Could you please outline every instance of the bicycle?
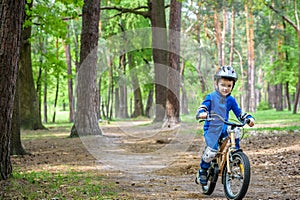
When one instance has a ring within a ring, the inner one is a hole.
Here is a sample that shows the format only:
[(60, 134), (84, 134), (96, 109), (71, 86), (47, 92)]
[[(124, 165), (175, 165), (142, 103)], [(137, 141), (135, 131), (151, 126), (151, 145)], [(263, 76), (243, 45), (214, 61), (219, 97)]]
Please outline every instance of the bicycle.
[(246, 154), (241, 149), (237, 149), (236, 146), (235, 139), (240, 137), (240, 127), (242, 127), (250, 121), (246, 120), (242, 123), (229, 122), (224, 120), (220, 115), (216, 114), (210, 114), (209, 118), (199, 120), (199, 122), (216, 120), (215, 116), (219, 118), (224, 124), (228, 125), (227, 132), (228, 130), (228, 136), (222, 140), (219, 140), (219, 148), (215, 159), (211, 162), (211, 166), (208, 170), (208, 183), (204, 187), (202, 184), (202, 190), (203, 194), (207, 195), (211, 195), (214, 190), (219, 176), (223, 177), (222, 178), (222, 183), (224, 187), (223, 189), (227, 199), (233, 199), (235, 200), (242, 199), (246, 194), (249, 186), (251, 173), (250, 170), (250, 163), (248, 158)]

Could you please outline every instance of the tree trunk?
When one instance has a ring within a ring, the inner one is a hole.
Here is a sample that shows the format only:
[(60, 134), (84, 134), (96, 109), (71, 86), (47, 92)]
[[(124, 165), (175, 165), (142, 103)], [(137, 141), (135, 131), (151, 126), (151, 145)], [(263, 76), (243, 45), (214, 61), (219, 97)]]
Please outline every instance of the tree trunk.
[(216, 44), (218, 51), (218, 62), (219, 66), (222, 66), (223, 65), (222, 60), (222, 54), (223, 54), (222, 50), (221, 33), (220, 23), (218, 14), (219, 12), (216, 8), (215, 6), (214, 9), (214, 26), (215, 30)]
[(145, 116), (149, 118), (151, 118), (151, 114), (150, 112), (153, 105), (152, 106), (153, 102), (153, 89), (150, 89), (149, 93), (148, 94), (147, 102), (145, 112)]
[(154, 72), (155, 76), (154, 80), (155, 88), (155, 103), (156, 101), (155, 110), (155, 117), (154, 121), (158, 122), (162, 122), (165, 116), (167, 87), (167, 82), (166, 80), (168, 67), (167, 66), (168, 53), (167, 50), (168, 46), (167, 41), (167, 34), (166, 27), (165, 10), (164, 1), (158, 0), (148, 0), (150, 11), (152, 30), (152, 46), (154, 65)]
[(120, 88), (118, 87), (116, 88), (115, 89), (115, 118), (120, 118), (120, 93), (119, 95)]
[[(31, 33), (31, 26), (28, 26), (23, 29), (22, 34), (21, 50), (20, 59), (19, 66), (20, 64), (19, 71), (19, 76), (20, 86), (19, 84), (20, 109), (21, 127), (24, 129), (36, 130), (37, 129), (46, 129), (42, 124), (40, 116), (38, 112), (39, 112), (37, 95), (34, 83), (32, 68), (31, 51), (31, 45), (30, 41)], [(32, 1), (27, 4), (29, 11), (32, 7)], [(30, 20), (30, 16), (26, 15), (26, 20)]]
[(283, 93), (282, 84), (277, 84), (276, 86), (275, 84), (276, 92), (276, 111), (283, 111)]
[(269, 84), (268, 87), (268, 102), (271, 107), (271, 108), (275, 108), (276, 106), (276, 98), (277, 100), (276, 95), (276, 87), (272, 85)]
[(128, 60), (130, 71), (131, 80), (134, 94), (134, 110), (132, 114), (131, 113), (131, 117), (136, 118), (134, 117), (143, 116), (144, 114), (144, 112), (142, 98), (142, 94), (138, 78), (136, 73), (135, 75), (135, 68), (133, 59), (134, 59), (132, 54), (130, 53), (128, 53)]
[(248, 76), (247, 84), (247, 88), (249, 88), (247, 91), (247, 100), (248, 102), (246, 106), (247, 110), (251, 112), (255, 112), (256, 108), (255, 93), (255, 66), (254, 61), (255, 63), (254, 56), (254, 23), (252, 9), (252, 5), (248, 5), (248, 1), (245, 4), (246, 22), (247, 42), (248, 56), (247, 54), (248, 62), (248, 67), (247, 78)]
[[(262, 89), (256, 88), (255, 91), (255, 97), (256, 101), (255, 104), (258, 105), (259, 105), (260, 101), (261, 103), (262, 94), (261, 96), (262, 92)], [(260, 86), (264, 85), (263, 84), (263, 72), (261, 68), (259, 68), (256, 76), (257, 76), (257, 82), (259, 85)], [(243, 91), (245, 90), (240, 90)]]
[(48, 121), (48, 116), (47, 101), (47, 87), (48, 89), (47, 80), (47, 69), (44, 69), (44, 93), (43, 100), (44, 104), (43, 102), (44, 112), (44, 120), (43, 120), (46, 124)]
[[(112, 120), (113, 111), (114, 97), (113, 92), (114, 94), (114, 81), (113, 83), (114, 76), (113, 78), (114, 74), (112, 70), (112, 75), (111, 76), (112, 80), (111, 87), (111, 98), (110, 105), (111, 103), (109, 114), (109, 120)], [(112, 69), (113, 71), (113, 68)]]
[(296, 86), (296, 90), (295, 99), (293, 110), (293, 114), (296, 114), (298, 110), (298, 105), (300, 94), (300, 27), (298, 15), (297, 3), (296, 0), (294, 0), (294, 14), (296, 22), (296, 24), (289, 19), (289, 18), (282, 14), (284, 12), (281, 12), (275, 9), (272, 5), (268, 4), (265, 5), (267, 6), (276, 13), (280, 15), (283, 19), (284, 20), (292, 26), (295, 30), (297, 34), (298, 44), (298, 82)]
[(97, 119), (100, 120), (102, 118), (101, 113), (101, 89), (102, 77), (100, 77), (97, 84), (98, 86), (96, 90), (96, 109), (95, 107), (96, 111)]
[(300, 94), (300, 31), (298, 28), (297, 32), (298, 44), (298, 82), (296, 88), (295, 101), (293, 109), (293, 114), (296, 114), (298, 110), (298, 105)]
[(222, 66), (227, 65), (229, 64), (225, 64), (225, 43), (226, 35), (227, 23), (228, 25), (227, 20), (228, 22), (227, 17), (227, 12), (225, 7), (224, 5), (222, 9), (223, 17), (223, 23), (221, 39), (221, 52), (222, 52), (221, 56)]
[[(291, 111), (291, 103), (289, 91), (289, 81), (288, 81), (284, 84), (285, 92), (286, 106), (288, 109), (288, 111)], [(288, 64), (289, 60), (289, 55), (287, 50), (285, 50), (285, 62), (287, 62)], [(283, 24), (283, 28), (285, 33), (287, 32), (286, 27), (286, 23), (284, 19), (282, 23)], [(288, 40), (287, 35), (288, 34), (284, 34), (284, 41), (287, 41)], [(290, 68), (289, 66), (288, 69), (286, 70), (290, 70), (289, 68)]]
[(166, 111), (167, 121), (168, 127), (173, 126), (180, 122), (180, 85), (181, 81), (180, 76), (180, 42), (181, 20), (181, 9), (182, 3), (176, 0), (171, 0), (170, 15), (169, 39), (169, 55), (168, 59), (169, 63), (168, 78), (168, 85), (167, 96)]
[[(65, 43), (63, 43), (64, 47), (65, 54), (66, 58), (67, 69), (68, 77), (68, 91), (69, 109), (69, 122), (74, 122), (74, 105), (73, 90), (73, 86), (72, 69), (72, 63), (71, 54), (70, 45)], [(69, 38), (69, 36), (67, 33), (67, 38)]]
[[(197, 72), (200, 84), (201, 92), (202, 93), (204, 94), (206, 89), (206, 84), (203, 74), (201, 70), (202, 56), (202, 51), (198, 51), (196, 67), (195, 68)], [(201, 44), (201, 30), (199, 25), (197, 28), (197, 42), (200, 47)], [(200, 21), (199, 17), (198, 20)]]
[(111, 100), (112, 98), (112, 90), (113, 80), (112, 82), (113, 78), (113, 73), (112, 69), (113, 67), (113, 63), (111, 58), (109, 58), (108, 71), (108, 75), (107, 80), (108, 78), (107, 94), (106, 111), (106, 115), (107, 119), (111, 120), (110, 119), (110, 115), (109, 113), (110, 111), (110, 107), (112, 104)]
[(42, 119), (41, 115), (42, 101), (42, 83), (41, 78), (42, 80), (42, 76), (43, 68), (42, 70), (43, 62), (44, 48), (44, 44), (42, 39), (43, 38), (39, 37), (39, 51), (43, 53), (40, 55), (39, 66), (39, 72), (37, 77), (36, 84), (37, 89), (36, 91), (38, 102), (38, 118), (41, 119)]
[[(276, 91), (276, 111), (283, 111), (283, 90), (282, 83), (280, 83), (275, 85)], [(277, 51), (278, 49), (277, 58), (278, 60), (283, 61), (286, 56), (284, 50), (283, 52), (283, 47), (282, 47), (285, 41), (283, 40), (285, 39), (284, 36), (279, 36), (277, 43)], [(284, 28), (283, 24), (277, 24), (277, 28), (283, 32), (284, 32)], [(276, 67), (275, 72), (276, 70), (276, 73), (281, 71), (280, 68)]]
[(287, 104), (288, 111), (291, 111), (291, 103), (289, 91), (289, 84), (287, 81), (285, 84), (285, 93)]
[(24, 7), (25, 1), (23, 0), (18, 1), (4, 0), (0, 0), (0, 53), (0, 89), (1, 93), (0, 110), (0, 156), (0, 180), (4, 180), (8, 178), (12, 172), (12, 167), (10, 157), (10, 143), (12, 127), (12, 122), (14, 99), (15, 94), (16, 90), (16, 83), (18, 72), (18, 64), (20, 53), (21, 34), (24, 12)]
[(21, 142), (20, 131), (20, 121), (19, 108), (19, 104), (18, 85), (18, 80), (17, 78), (16, 85), (16, 89), (14, 103), (13, 115), (12, 128), (11, 142), (10, 145), (11, 151), (11, 155), (25, 155), (26, 153), (25, 149), (23, 147)]
[(75, 120), (75, 125), (72, 129), (76, 129), (75, 134), (76, 132), (79, 136), (86, 135), (103, 135), (99, 127), (96, 112), (96, 83), (97, 85), (96, 77), (96, 70), (98, 57), (97, 56), (98, 44), (99, 26), (98, 26), (100, 15), (100, 0), (86, 0), (84, 3), (82, 13), (82, 27), (81, 38), (80, 61), (80, 65), (78, 71), (77, 94), (77, 100)]
[(231, 67), (233, 63), (234, 48), (235, 34), (235, 12), (234, 5), (232, 5), (231, 18), (231, 36), (230, 49), (229, 64)]
[(56, 115), (57, 104), (58, 100), (59, 88), (59, 74), (57, 74), (56, 79), (56, 88), (55, 92), (54, 107), (54, 111), (52, 119), (52, 123), (55, 123)]
[(120, 110), (120, 118), (127, 118), (129, 117), (128, 112), (127, 92), (127, 87), (125, 75), (126, 75), (126, 54), (124, 54), (120, 56), (119, 63), (120, 72), (119, 76), (121, 77), (119, 81), (118, 82), (120, 90), (120, 100), (119, 98), (120, 104), (119, 108)]
[(188, 103), (188, 99), (186, 90), (184, 84), (184, 74), (185, 62), (183, 61), (181, 61), (181, 66), (180, 73), (181, 83), (180, 85), (182, 93), (181, 100), (181, 104), (180, 104), (181, 109), (181, 113), (184, 114), (189, 114)]

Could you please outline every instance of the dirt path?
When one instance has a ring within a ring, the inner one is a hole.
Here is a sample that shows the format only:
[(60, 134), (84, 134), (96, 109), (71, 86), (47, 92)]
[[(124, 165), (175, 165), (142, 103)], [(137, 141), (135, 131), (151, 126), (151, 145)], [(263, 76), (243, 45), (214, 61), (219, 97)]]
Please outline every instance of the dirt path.
[[(214, 193), (208, 197), (202, 194), (198, 185), (194, 183), (195, 175), (198, 169), (199, 160), (204, 143), (202, 138), (189, 131), (198, 129), (192, 124), (183, 124), (172, 131), (156, 127), (152, 127), (149, 132), (149, 127), (140, 127), (130, 128), (122, 126), (119, 131), (107, 130), (104, 129), (104, 135), (118, 135), (114, 140), (125, 153), (128, 157), (125, 162), (118, 163), (116, 169), (110, 169), (111, 172), (114, 171), (113, 180), (124, 190), (124, 194), (129, 195), (133, 198), (138, 199), (224, 199), (223, 186), (219, 182)], [(274, 132), (264, 133), (252, 132), (253, 137), (243, 140), (241, 146), (249, 157), (251, 162), (252, 170), (251, 184), (245, 199), (300, 199), (300, 132), (278, 132)], [(130, 165), (131, 161), (135, 164), (135, 169)], [(158, 169), (154, 171), (153, 162)], [(160, 165), (157, 165), (157, 159), (160, 159)], [(138, 162), (140, 157), (143, 157), (142, 162)], [(156, 153), (162, 149), (163, 152)]]
[[(219, 182), (212, 196), (206, 196), (202, 194), (199, 186), (194, 183), (195, 175), (198, 169), (199, 161), (204, 144), (202, 136), (194, 134), (197, 129), (195, 124), (184, 123), (179, 127), (172, 129), (161, 129), (159, 124), (144, 126), (131, 123), (106, 126), (102, 127), (104, 137), (99, 136), (90, 138), (70, 139), (60, 139), (42, 140), (24, 143), (34, 155), (13, 161), (17, 164), (27, 168), (49, 169), (54, 165), (56, 170), (61, 170), (58, 166), (72, 165), (83, 170), (92, 169), (97, 169), (120, 188), (119, 199), (224, 199), (223, 187)], [(300, 199), (300, 131), (292, 132), (271, 132), (267, 133), (259, 132), (252, 132), (252, 137), (243, 140), (241, 144), (244, 151), (250, 158), (252, 170), (251, 183), (245, 199)]]

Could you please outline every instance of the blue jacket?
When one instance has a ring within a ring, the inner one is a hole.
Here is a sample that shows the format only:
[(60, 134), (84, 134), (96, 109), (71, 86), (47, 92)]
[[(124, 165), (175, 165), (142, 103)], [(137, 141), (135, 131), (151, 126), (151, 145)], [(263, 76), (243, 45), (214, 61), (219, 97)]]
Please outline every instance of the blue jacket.
[[(215, 109), (219, 109), (219, 111), (215, 113), (222, 115), (227, 122), (229, 117), (229, 112), (232, 110), (235, 115), (238, 119), (241, 122), (248, 118), (252, 118), (252, 116), (246, 113), (242, 112), (242, 111), (237, 102), (235, 98), (230, 95), (224, 97), (217, 91), (214, 92), (209, 94), (208, 94), (205, 99), (202, 103), (197, 112), (196, 118), (200, 113), (205, 112), (211, 113), (213, 107), (215, 107)], [(223, 124), (222, 130), (218, 130), (219, 133), (213, 133), (207, 134), (211, 122), (207, 121), (206, 120), (203, 127), (204, 131), (204, 134), (207, 145), (213, 148), (215, 148), (215, 143), (216, 145), (218, 139), (222, 133), (228, 134), (226, 132), (227, 126)], [(224, 106), (224, 113), (222, 109), (223, 108), (218, 108), (218, 106), (220, 107)], [(216, 102), (214, 106), (212, 104), (212, 102)], [(223, 101), (219, 103), (218, 104), (219, 101)], [(214, 100), (211, 98), (215, 98)]]

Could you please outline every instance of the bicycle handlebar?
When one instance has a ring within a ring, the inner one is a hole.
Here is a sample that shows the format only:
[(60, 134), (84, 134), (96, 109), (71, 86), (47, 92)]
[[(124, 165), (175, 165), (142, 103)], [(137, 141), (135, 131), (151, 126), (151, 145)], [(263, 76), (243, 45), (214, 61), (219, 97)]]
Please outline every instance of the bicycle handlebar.
[(217, 116), (223, 123), (227, 125), (231, 125), (233, 127), (242, 127), (250, 122), (250, 119), (247, 119), (243, 121), (245, 122), (239, 123), (226, 121), (223, 117), (215, 113), (211, 113), (206, 119), (201, 119), (197, 121), (200, 123), (204, 121), (212, 121), (217, 119), (212, 117), (215, 116)]

